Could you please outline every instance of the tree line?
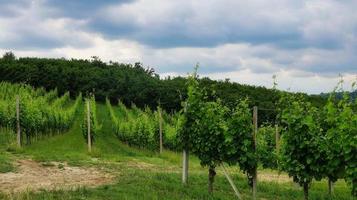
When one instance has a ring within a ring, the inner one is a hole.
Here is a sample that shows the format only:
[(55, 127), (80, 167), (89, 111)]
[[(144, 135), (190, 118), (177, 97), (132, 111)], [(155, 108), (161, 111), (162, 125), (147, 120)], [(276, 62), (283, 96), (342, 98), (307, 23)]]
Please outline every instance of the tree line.
[[(12, 52), (6, 52), (0, 60), (0, 81), (5, 81), (15, 83), (23, 83), (31, 85), (35, 87), (43, 87), (47, 90), (57, 89), (60, 95), (69, 91), (72, 97), (76, 97), (81, 93), (84, 95), (94, 94), (97, 101), (105, 102), (107, 96), (111, 102), (115, 103), (119, 100), (129, 107), (132, 103), (141, 108), (148, 106), (153, 109), (157, 108), (158, 104), (169, 113), (182, 109), (181, 102), (187, 98), (187, 77), (167, 77), (163, 79), (156, 73), (153, 68), (145, 67), (140, 63), (129, 64), (114, 62), (105, 63), (97, 57), (92, 57), (91, 59), (37, 58), (16, 58)], [(209, 99), (220, 98), (223, 104), (230, 108), (234, 108), (239, 100), (248, 98), (247, 102), (249, 106), (256, 106), (273, 109), (275, 107), (280, 91), (261, 87), (245, 85), (232, 82), (227, 79), (218, 81), (204, 77), (199, 79), (199, 83), (200, 87), (207, 88)], [(260, 113), (260, 123), (275, 119), (276, 111), (267, 110)], [(304, 94), (314, 106), (321, 107), (327, 99), (318, 96), (309, 96)]]

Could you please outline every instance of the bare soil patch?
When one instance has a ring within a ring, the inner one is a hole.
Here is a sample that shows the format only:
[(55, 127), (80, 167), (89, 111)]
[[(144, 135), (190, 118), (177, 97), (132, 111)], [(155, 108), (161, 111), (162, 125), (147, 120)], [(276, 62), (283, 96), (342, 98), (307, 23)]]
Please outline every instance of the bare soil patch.
[(279, 174), (275, 172), (276, 173), (264, 172), (258, 172), (258, 180), (268, 182), (273, 182), (282, 183), (293, 182), (292, 179), (288, 175), (284, 174)]
[(138, 159), (133, 159), (133, 160), (126, 162), (125, 165), (130, 168), (133, 168), (141, 170), (156, 172), (180, 172), (181, 168), (177, 166), (173, 165), (157, 165), (141, 161), (137, 160)]
[(155, 169), (155, 165), (148, 163), (140, 161), (138, 161), (134, 159), (133, 161), (130, 161), (125, 164), (129, 167), (131, 167), (144, 170), (153, 170)]
[(59, 188), (74, 188), (82, 186), (94, 187), (99, 185), (111, 183), (113, 179), (113, 176), (107, 173), (105, 173), (95, 168), (91, 168), (75, 167), (69, 166), (65, 163), (52, 162), (43, 164), (30, 160), (18, 160), (17, 163), (17, 172), (0, 173), (0, 192), (12, 193), (13, 192), (19, 192), (27, 190), (52, 189)]

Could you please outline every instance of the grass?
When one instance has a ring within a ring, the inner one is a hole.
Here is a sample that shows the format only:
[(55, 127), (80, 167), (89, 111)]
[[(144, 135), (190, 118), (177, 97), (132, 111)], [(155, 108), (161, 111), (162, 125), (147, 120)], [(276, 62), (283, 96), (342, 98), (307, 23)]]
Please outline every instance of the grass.
[[(170, 200), (193, 199), (234, 199), (234, 195), (226, 180), (221, 175), (217, 176), (215, 183), (215, 191), (213, 196), (209, 195), (206, 190), (206, 174), (190, 174), (190, 183), (188, 187), (183, 187), (180, 181), (180, 174), (176, 173), (158, 172), (147, 172), (136, 169), (118, 169), (120, 174), (116, 183), (95, 188), (81, 188), (70, 191), (62, 190), (51, 191), (29, 192), (13, 195), (12, 198), (17, 199), (94, 199), (105, 199), (109, 200), (124, 199), (166, 199)], [(289, 184), (263, 183), (259, 184), (259, 199), (285, 199), (298, 200), (303, 198), (301, 189)], [(320, 183), (314, 183), (311, 189), (310, 196), (311, 199), (330, 199), (325, 193), (327, 192)], [(250, 190), (243, 177), (236, 175), (234, 178), (240, 191), (243, 195), (244, 199), (250, 199)], [(335, 194), (339, 195), (332, 199), (353, 199), (339, 192), (347, 192), (336, 186)]]
[(9, 154), (5, 152), (0, 152), (0, 173), (3, 173), (15, 171), (16, 168), (15, 167), (12, 162), (13, 162), (13, 160)]
[[(189, 184), (185, 188), (181, 183), (181, 154), (165, 150), (161, 156), (158, 153), (131, 147), (118, 141), (111, 128), (109, 113), (105, 105), (97, 104), (98, 123), (102, 124), (102, 129), (96, 138), (92, 153), (88, 153), (86, 144), (81, 132), (80, 124), (83, 119), (81, 110), (72, 128), (66, 133), (42, 140), (13, 152), (7, 152), (5, 148), (0, 149), (0, 172), (14, 171), (11, 162), (22, 157), (26, 157), (47, 163), (51, 161), (61, 161), (66, 162), (70, 165), (83, 166), (88, 165), (104, 169), (116, 176), (115, 180), (112, 184), (91, 188), (78, 188), (70, 191), (61, 189), (49, 191), (45, 190), (37, 191), (27, 191), (15, 194), (0, 194), (0, 199), (24, 199), (28, 200), (59, 199), (116, 199), (201, 199), (235, 199), (234, 194), (229, 184), (218, 167), (216, 179), (214, 184), (215, 190), (213, 195), (209, 195), (207, 191), (207, 170), (201, 167), (197, 158), (190, 156)], [(302, 189), (291, 182), (282, 183), (261, 181), (258, 185), (258, 199), (281, 199), (294, 200), (303, 199)], [(236, 168), (229, 168), (230, 173), (244, 199), (251, 199), (251, 192), (244, 175)], [(330, 199), (327, 194), (327, 181), (313, 181), (310, 192), (310, 199), (319, 200)], [(331, 199), (352, 200), (349, 189), (344, 181), (338, 181), (335, 185), (335, 196)], [(260, 170), (259, 173), (278, 173), (271, 170)]]
[(12, 172), (13, 171), (16, 169), (12, 163), (13, 161), (11, 154), (7, 152), (7, 150), (12, 149), (14, 145), (15, 141), (15, 135), (10, 129), (6, 128), (0, 128), (0, 173)]
[[(80, 121), (83, 118), (77, 117), (72, 127), (68, 132), (38, 141), (28, 146), (24, 146), (24, 155), (31, 156), (34, 160), (43, 162), (50, 161), (66, 161), (70, 163), (75, 164), (84, 163), (92, 157), (87, 153), (87, 147), (84, 139), (81, 132)], [(81, 115), (82, 111), (81, 109), (78, 115)]]

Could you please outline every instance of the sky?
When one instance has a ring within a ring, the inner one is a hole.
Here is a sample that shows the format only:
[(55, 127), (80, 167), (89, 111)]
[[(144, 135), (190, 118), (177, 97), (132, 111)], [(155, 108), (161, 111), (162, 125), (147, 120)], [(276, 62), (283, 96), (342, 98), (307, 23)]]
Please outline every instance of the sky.
[(199, 63), (199, 75), (222, 81), (227, 78), (235, 82), (272, 88), (273, 83), (272, 76), (277, 75), (278, 89), (315, 94), (331, 91), (337, 84), (340, 73), (343, 77), (345, 90), (351, 90), (351, 83), (357, 80), (357, 0), (194, 0), (25, 0), (0, 0), (0, 54), (11, 51), (18, 57), (32, 57), (77, 58), (88, 59), (92, 56), (97, 56), (107, 62), (111, 60), (124, 63), (142, 62), (144, 66), (153, 67), (162, 77), (173, 76), (184, 76), (193, 71), (194, 66)]

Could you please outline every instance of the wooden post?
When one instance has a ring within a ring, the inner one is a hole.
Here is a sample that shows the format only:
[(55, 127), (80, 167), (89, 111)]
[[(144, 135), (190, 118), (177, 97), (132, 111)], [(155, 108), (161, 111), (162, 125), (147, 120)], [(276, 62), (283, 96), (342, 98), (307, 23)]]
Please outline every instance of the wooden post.
[[(278, 124), (276, 124), (275, 127), (275, 136), (276, 148), (276, 152), (277, 156), (279, 155), (280, 147), (280, 134)], [(276, 159), (276, 163), (278, 167), (279, 165), (279, 159)], [(280, 170), (279, 172), (279, 177), (280, 175)]]
[[(185, 146), (183, 150), (183, 162), (182, 171), (183, 169), (182, 178), (182, 182), (183, 184), (187, 184), (188, 180), (188, 176), (189, 160), (189, 151), (187, 146)], [(184, 106), (184, 113), (188, 112), (187, 111), (187, 101)], [(184, 141), (187, 142), (189, 141)]]
[(91, 152), (91, 121), (90, 117), (91, 113), (90, 106), (90, 100), (88, 100), (87, 105), (87, 130), (88, 128), (87, 133), (87, 135), (88, 151)]
[(159, 117), (159, 126), (160, 142), (160, 154), (162, 154), (163, 148), (163, 138), (162, 131), (163, 133), (162, 128), (162, 117), (161, 108), (159, 105), (158, 109)]
[(275, 137), (276, 144), (276, 148), (277, 154), (279, 152), (280, 144), (280, 135), (278, 126), (276, 123), (275, 128), (275, 135), (276, 139)]
[(16, 97), (16, 117), (17, 121), (16, 119), (17, 127), (17, 146), (20, 147), (21, 147), (21, 141), (22, 143), (21, 138), (22, 140), (21, 135), (20, 119), (20, 98), (18, 94)]
[(240, 194), (237, 189), (233, 181), (227, 172), (223, 164), (221, 165), (225, 176), (229, 182), (235, 193), (238, 199), (242, 199)]
[(182, 182), (183, 184), (187, 184), (188, 177), (188, 173), (189, 157), (189, 151), (186, 149), (184, 149), (183, 152), (183, 167)]
[[(253, 108), (253, 123), (254, 127), (253, 134), (253, 146), (255, 152), (256, 150), (256, 137), (258, 129), (258, 108), (259, 107), (255, 106)], [(253, 196), (253, 200), (256, 200), (257, 192), (257, 167), (256, 165), (254, 169), (253, 180), (253, 186), (252, 190)]]

